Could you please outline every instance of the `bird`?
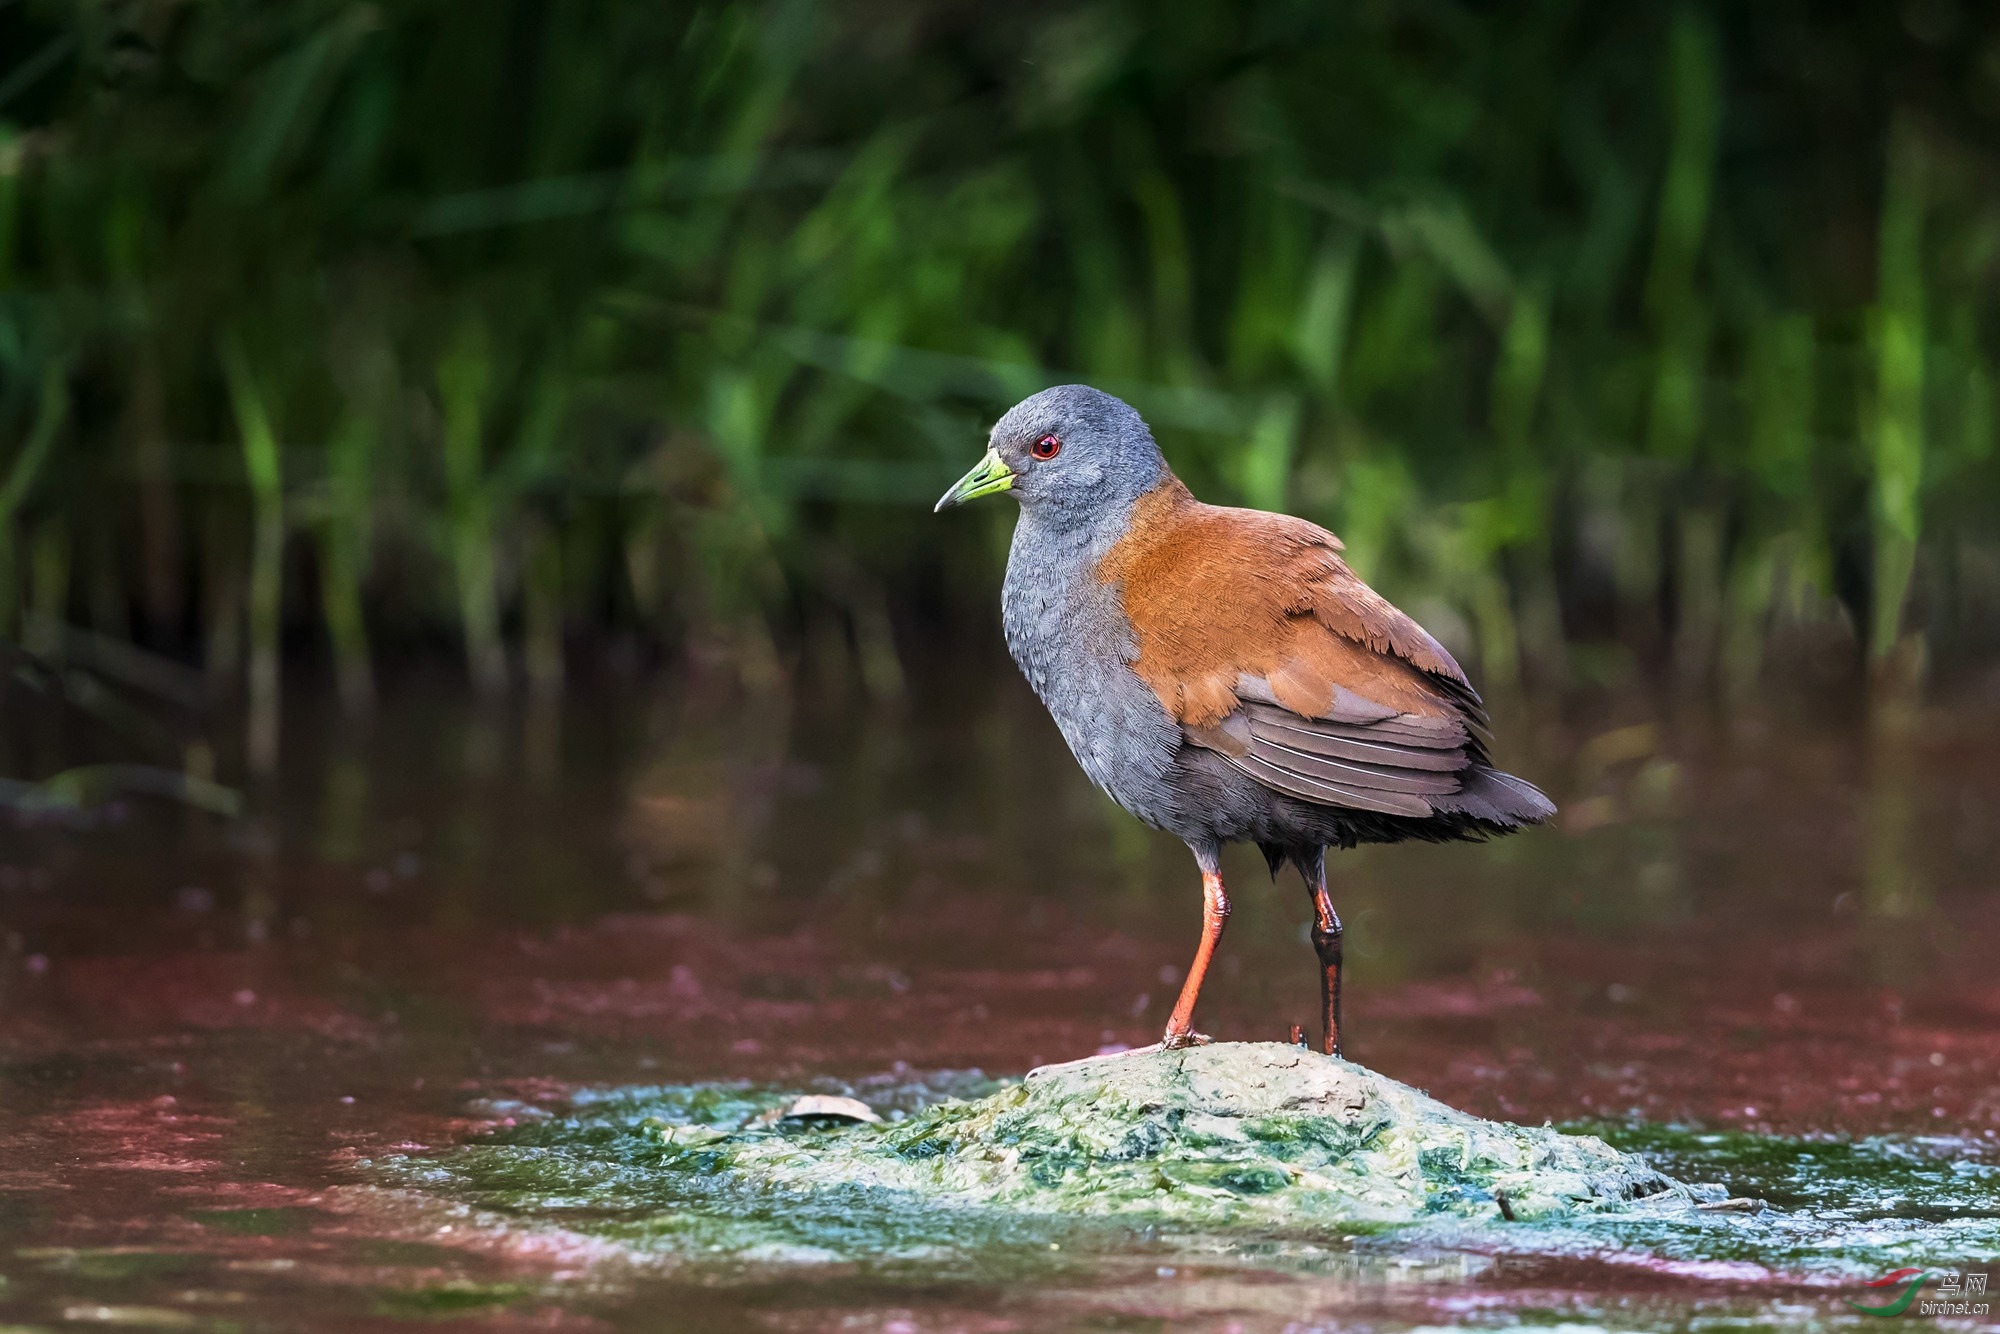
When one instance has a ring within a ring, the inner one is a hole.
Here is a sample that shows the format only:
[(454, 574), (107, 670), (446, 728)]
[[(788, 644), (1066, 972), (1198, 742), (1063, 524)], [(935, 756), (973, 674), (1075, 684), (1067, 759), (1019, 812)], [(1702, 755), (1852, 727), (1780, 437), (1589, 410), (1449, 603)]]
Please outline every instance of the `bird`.
[(934, 513), (989, 495), (1007, 494), (1020, 504), (1000, 596), (1007, 648), (1090, 780), (1139, 821), (1178, 836), (1192, 852), (1203, 883), (1202, 935), (1160, 1043), (1168, 1050), (1209, 1041), (1192, 1024), (1202, 984), (1232, 911), (1219, 860), (1225, 844), (1255, 842), (1275, 878), (1288, 861), (1307, 882), (1321, 986), (1321, 1051), (1341, 1055), (1343, 929), (1327, 885), (1326, 850), (1378, 842), (1479, 840), (1549, 821), (1556, 808), (1533, 784), (1495, 768), (1488, 755), (1489, 719), (1468, 676), (1437, 640), (1352, 572), (1333, 533), (1298, 516), (1205, 504), (1174, 474), (1142, 416), (1124, 401), (1086, 385), (1059, 385), (1029, 396), (997, 419), (982, 459), (938, 500)]

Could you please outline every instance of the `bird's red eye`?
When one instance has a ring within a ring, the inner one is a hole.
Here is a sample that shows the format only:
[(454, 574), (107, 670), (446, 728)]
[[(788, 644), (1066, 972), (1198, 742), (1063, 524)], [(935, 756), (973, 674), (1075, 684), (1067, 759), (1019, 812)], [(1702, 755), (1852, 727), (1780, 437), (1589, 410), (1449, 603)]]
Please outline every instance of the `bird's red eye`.
[(1041, 460), (1053, 459), (1062, 449), (1062, 440), (1054, 434), (1045, 434), (1033, 443), (1030, 451), (1034, 458)]

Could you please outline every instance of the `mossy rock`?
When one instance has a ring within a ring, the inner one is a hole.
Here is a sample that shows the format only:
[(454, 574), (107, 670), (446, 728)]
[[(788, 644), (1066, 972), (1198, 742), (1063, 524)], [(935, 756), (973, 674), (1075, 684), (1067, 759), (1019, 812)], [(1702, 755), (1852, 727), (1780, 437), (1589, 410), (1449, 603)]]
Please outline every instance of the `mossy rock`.
[(1358, 1065), (1281, 1044), (1222, 1043), (1175, 1051), (1143, 1050), (1036, 1069), (1021, 1083), (978, 1100), (941, 1102), (899, 1123), (801, 1131), (653, 1123), (667, 1172), (727, 1173), (745, 1186), (796, 1195), (863, 1188), (910, 1193), (937, 1204), (1028, 1213), (1143, 1217), (1198, 1223), (1394, 1225), (1438, 1217), (1532, 1220), (1613, 1208), (1644, 1199), (1649, 1207), (1692, 1204), (1696, 1192), (1597, 1138), (1477, 1119)]

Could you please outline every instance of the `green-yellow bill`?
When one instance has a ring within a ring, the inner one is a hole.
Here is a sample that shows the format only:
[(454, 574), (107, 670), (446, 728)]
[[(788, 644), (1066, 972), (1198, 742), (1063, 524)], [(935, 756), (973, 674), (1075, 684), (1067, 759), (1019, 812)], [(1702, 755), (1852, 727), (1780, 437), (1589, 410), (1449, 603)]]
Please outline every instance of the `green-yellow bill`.
[(1010, 490), (1015, 474), (1001, 459), (995, 450), (989, 449), (980, 461), (945, 493), (934, 508), (935, 513), (980, 497)]

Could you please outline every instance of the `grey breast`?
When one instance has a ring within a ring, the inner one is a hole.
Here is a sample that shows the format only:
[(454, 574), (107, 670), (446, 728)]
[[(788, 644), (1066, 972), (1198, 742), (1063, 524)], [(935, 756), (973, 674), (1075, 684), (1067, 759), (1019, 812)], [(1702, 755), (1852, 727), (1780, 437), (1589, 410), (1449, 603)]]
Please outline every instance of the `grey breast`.
[(1159, 828), (1175, 828), (1181, 814), (1169, 781), (1182, 740), (1181, 730), (1130, 666), (1136, 652), (1133, 633), (1114, 592), (1095, 578), (1096, 564), (1115, 537), (1105, 535), (1113, 525), (1062, 530), (1047, 529), (1024, 510), (1014, 534), (1002, 596), (1003, 624), (1010, 653), (1049, 712), (1086, 775), (1130, 813)]

